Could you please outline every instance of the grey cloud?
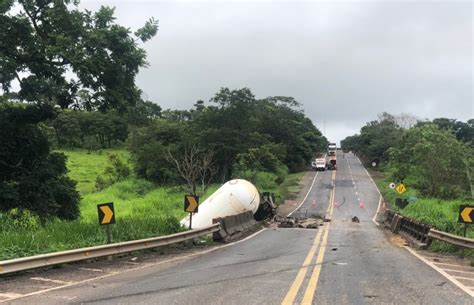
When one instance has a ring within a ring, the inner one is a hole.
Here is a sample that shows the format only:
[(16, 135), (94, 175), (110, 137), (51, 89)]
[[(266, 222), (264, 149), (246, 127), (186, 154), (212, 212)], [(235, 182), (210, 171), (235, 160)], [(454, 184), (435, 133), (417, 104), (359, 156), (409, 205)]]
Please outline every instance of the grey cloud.
[[(376, 119), (378, 113), (385, 111), (392, 113), (410, 113), (421, 118), (450, 117), (465, 120), (473, 117), (472, 4), (468, 1), (429, 1), (271, 2), (158, 2), (112, 1), (101, 3), (115, 6), (119, 23), (136, 28), (152, 15), (160, 20), (160, 29), (157, 36), (145, 45), (151, 67), (141, 71), (136, 80), (149, 98), (165, 108), (188, 109), (199, 99), (208, 100), (222, 85), (233, 88), (250, 87), (257, 96), (282, 95), (295, 96), (302, 104), (305, 112), (322, 131), (325, 120), (328, 139), (338, 141), (356, 132), (368, 121)], [(97, 2), (84, 1), (81, 6), (93, 9), (99, 7)]]

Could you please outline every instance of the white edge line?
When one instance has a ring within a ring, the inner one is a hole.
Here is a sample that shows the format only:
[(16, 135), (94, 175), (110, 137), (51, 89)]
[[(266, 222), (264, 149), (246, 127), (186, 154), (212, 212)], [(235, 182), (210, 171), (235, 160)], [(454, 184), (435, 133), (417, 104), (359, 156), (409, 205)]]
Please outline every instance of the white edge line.
[(203, 255), (214, 251), (234, 245), (245, 241), (251, 239), (269, 228), (264, 228), (250, 235), (243, 239), (227, 244), (210, 249), (180, 257), (174, 258), (156, 263), (146, 264), (136, 268), (132, 268), (121, 272), (112, 273), (92, 278), (87, 279), (82, 281), (75, 282), (61, 286), (55, 287), (26, 294), (16, 297), (4, 300), (0, 300), (0, 303), (9, 302), (13, 300), (20, 299), (52, 291), (85, 283), (90, 282), (96, 280), (100, 280), (108, 277), (142, 269), (157, 266), (163, 264), (195, 257)]
[(382, 196), (380, 195), (378, 207), (376, 212), (373, 218), (372, 219), (372, 220), (377, 226), (381, 225), (376, 221), (376, 218), (379, 213), (381, 206), (382, 200)]
[(317, 177), (319, 173), (319, 170), (314, 177), (313, 180), (313, 181), (306, 195), (300, 204), (291, 212), (286, 216), (288, 217), (290, 216), (295, 212), (303, 205), (307, 198), (309, 194), (312, 189)]
[(358, 156), (357, 158), (359, 162), (360, 164), (361, 162), (362, 167), (369, 178), (375, 187), (380, 196), (382, 196), (382, 195), (379, 189), (378, 188), (378, 187), (365, 167), (359, 159)]
[(471, 291), (465, 286), (454, 278), (454, 277), (450, 275), (420, 255), (405, 245), (404, 248), (406, 249), (412, 254), (418, 258), (432, 268), (438, 272), (450, 281), (472, 297), (474, 297), (474, 292)]
[(380, 198), (379, 197), (379, 202), (377, 210), (372, 220), (375, 225), (380, 226), (380, 225), (375, 219), (379, 212), (380, 212), (381, 204), (383, 198), (381, 193), (371, 176), (368, 172), (365, 167), (357, 156), (356, 157), (357, 159), (362, 166), (363, 169), (369, 178), (372, 183), (379, 194)]
[[(312, 189), (317, 177), (319, 173), (319, 171), (317, 171), (312, 183), (306, 195), (300, 204), (291, 212), (286, 216), (288, 217), (290, 216), (299, 209), (303, 204), (307, 198), (311, 190)], [(328, 154), (324, 154), (324, 159), (326, 159), (327, 155)]]

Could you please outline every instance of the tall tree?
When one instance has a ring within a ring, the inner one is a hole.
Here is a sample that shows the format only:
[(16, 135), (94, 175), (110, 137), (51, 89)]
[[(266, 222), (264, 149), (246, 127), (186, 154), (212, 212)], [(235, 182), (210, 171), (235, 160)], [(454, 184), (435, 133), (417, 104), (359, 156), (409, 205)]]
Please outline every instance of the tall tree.
[[(144, 42), (152, 38), (157, 32), (157, 22), (152, 18), (133, 34), (127, 28), (115, 23), (114, 8), (102, 7), (95, 13), (78, 10), (78, 0), (6, 0), (0, 2), (0, 88), (5, 97), (1, 99), (4, 108), (0, 108), (1, 138), (2, 147), (0, 152), (2, 164), (0, 168), (0, 209), (7, 209), (17, 207), (28, 208), (42, 216), (54, 215), (64, 218), (74, 218), (78, 216), (78, 194), (74, 190), (74, 183), (66, 177), (65, 156), (58, 153), (50, 153), (47, 139), (38, 127), (38, 123), (54, 116), (54, 105), (63, 108), (79, 108), (106, 112), (113, 109), (123, 113), (140, 99), (140, 91), (135, 84), (135, 78), (139, 68), (146, 65), (146, 52), (137, 45), (140, 40)], [(102, 130), (99, 134), (100, 142), (105, 143), (112, 139), (105, 136), (106, 131), (114, 137), (123, 137), (123, 128), (109, 130), (101, 124)], [(8, 98), (36, 105), (27, 107), (6, 105)], [(14, 93), (14, 81), (20, 89)]]
[(0, 46), (0, 84), (5, 92), (12, 91), (12, 81), (16, 80), (20, 86), (17, 96), (21, 100), (43, 104), (51, 104), (66, 108), (76, 106), (90, 110), (97, 109), (104, 111), (114, 108), (124, 112), (127, 106), (135, 104), (139, 99), (140, 91), (135, 84), (135, 78), (139, 68), (146, 65), (146, 52), (136, 44), (140, 41), (145, 42), (157, 33), (157, 22), (152, 18), (132, 35), (129, 29), (115, 23), (114, 9), (103, 6), (96, 12), (80, 11), (77, 6), (80, 1), (66, 0), (59, 1), (53, 0), (11, 0), (2, 2), (0, 6)]

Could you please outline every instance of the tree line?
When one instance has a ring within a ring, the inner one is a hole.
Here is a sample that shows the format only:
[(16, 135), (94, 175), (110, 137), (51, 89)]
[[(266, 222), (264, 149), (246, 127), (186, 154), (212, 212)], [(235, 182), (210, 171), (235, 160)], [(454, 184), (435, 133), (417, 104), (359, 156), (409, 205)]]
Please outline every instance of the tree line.
[(153, 121), (147, 126), (132, 129), (128, 139), (128, 146), (132, 154), (137, 175), (149, 180), (162, 183), (178, 183), (183, 177), (176, 170), (176, 161), (184, 162), (192, 150), (199, 151), (202, 159), (212, 155), (212, 165), (209, 169), (215, 172), (215, 182), (223, 182), (233, 177), (255, 178), (255, 171), (273, 173), (276, 179), (289, 171), (293, 172), (305, 169), (315, 152), (324, 150), (327, 142), (320, 132), (299, 108), (300, 104), (290, 97), (270, 97), (257, 100), (249, 88), (232, 90), (224, 87), (207, 103), (199, 100), (192, 109), (183, 111), (165, 111), (160, 118)]
[[(0, 212), (14, 208), (27, 209), (44, 218), (51, 217), (73, 219), (79, 216), (79, 195), (72, 180), (67, 176), (66, 159), (56, 148), (75, 148), (98, 149), (122, 143), (131, 151), (136, 176), (158, 183), (167, 184), (187, 183), (193, 192), (197, 192), (197, 186), (213, 181), (220, 183), (234, 177), (246, 178), (255, 181), (262, 179), (278, 182), (282, 180), (285, 174), (303, 169), (316, 151), (325, 149), (327, 141), (301, 110), (297, 101), (290, 97), (279, 96), (257, 99), (248, 87), (234, 90), (223, 88), (208, 102), (197, 101), (191, 110), (163, 110), (157, 104), (142, 100), (140, 90), (134, 82), (140, 67), (147, 66), (146, 51), (140, 46), (155, 36), (158, 30), (158, 22), (152, 18), (134, 32), (116, 22), (113, 8), (103, 6), (95, 12), (79, 10), (77, 0), (53, 1), (10, 0), (0, 4), (0, 58), (0, 128)], [(127, 174), (116, 159), (117, 169), (110, 170), (117, 175), (112, 181)], [(103, 186), (109, 182), (102, 180), (99, 184)]]
[(382, 113), (377, 120), (371, 121), (361, 128), (360, 133), (346, 138), (340, 143), (343, 150), (356, 152), (369, 166), (373, 161), (388, 174), (389, 178), (395, 181), (404, 181), (419, 190), (423, 195), (446, 199), (470, 197), (474, 196), (472, 176), (474, 167), (474, 118), (464, 122), (454, 119), (438, 118), (431, 121), (410, 119), (411, 124), (405, 124), (407, 116), (394, 116), (387, 113)]

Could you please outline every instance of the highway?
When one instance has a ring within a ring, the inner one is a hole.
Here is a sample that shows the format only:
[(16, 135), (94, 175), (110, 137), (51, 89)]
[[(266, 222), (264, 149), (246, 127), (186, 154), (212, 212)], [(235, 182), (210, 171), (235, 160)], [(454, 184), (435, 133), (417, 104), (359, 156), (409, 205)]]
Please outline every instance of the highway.
[[(317, 230), (269, 227), (241, 241), (198, 256), (121, 273), (15, 300), (10, 304), (242, 304), (473, 304), (472, 298), (398, 244), (390, 242), (390, 235), (379, 228), (373, 217), (379, 207), (380, 194), (357, 158), (351, 154), (338, 154), (338, 171), (324, 171), (316, 174), (306, 198), (292, 216), (312, 216), (327, 217), (331, 219)], [(356, 215), (358, 222), (351, 220)]]

